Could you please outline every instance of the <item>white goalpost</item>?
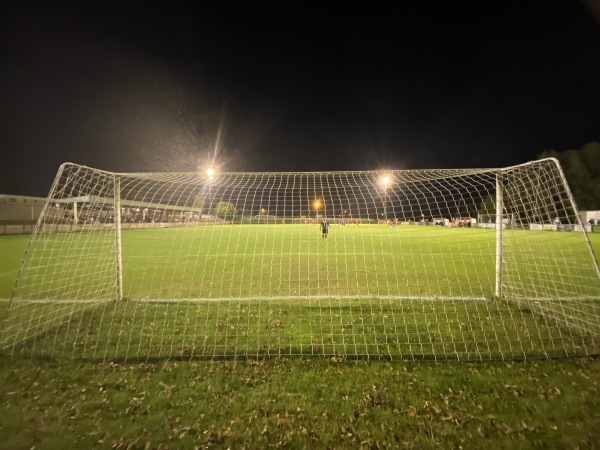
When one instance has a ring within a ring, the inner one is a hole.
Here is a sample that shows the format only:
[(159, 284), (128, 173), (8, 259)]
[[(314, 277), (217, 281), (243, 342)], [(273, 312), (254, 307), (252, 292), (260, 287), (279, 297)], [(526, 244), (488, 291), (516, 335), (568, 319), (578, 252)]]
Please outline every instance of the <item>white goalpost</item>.
[(36, 357), (97, 359), (208, 358), (242, 358), (281, 355), (447, 360), (519, 359), (597, 354), (600, 349), (600, 273), (593, 248), (557, 160), (547, 159), (506, 168), (286, 173), (113, 173), (69, 163), (61, 165), (26, 251), (1, 328), (0, 345), (3, 353)]

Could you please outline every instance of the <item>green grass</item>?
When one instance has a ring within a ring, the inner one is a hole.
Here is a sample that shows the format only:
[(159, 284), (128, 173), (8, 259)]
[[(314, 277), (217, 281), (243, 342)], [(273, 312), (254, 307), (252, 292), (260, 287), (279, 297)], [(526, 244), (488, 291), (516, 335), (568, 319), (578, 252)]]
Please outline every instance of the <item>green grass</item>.
[[(386, 448), (597, 449), (600, 432), (600, 361), (594, 358), (555, 359), (536, 361), (460, 363), (419, 363), (403, 361), (349, 360), (342, 354), (324, 358), (273, 357), (226, 361), (195, 360), (185, 361), (130, 362), (71, 360), (67, 357), (52, 361), (28, 358), (0, 356), (0, 449), (167, 448)], [(16, 272), (26, 237), (4, 237), (0, 239), (0, 263), (6, 271)], [(281, 332), (281, 323), (264, 321), (264, 331)], [(0, 290), (10, 296), (13, 281), (1, 278)], [(232, 316), (222, 315), (217, 334), (227, 329)], [(596, 254), (600, 254), (600, 236), (593, 235)]]
[[(24, 267), (17, 291), (19, 299), (43, 299), (41, 303), (16, 302), (12, 307), (4, 330), (9, 339), (9, 351), (53, 358), (74, 357), (94, 360), (176, 358), (244, 358), (268, 355), (336, 356), (390, 359), (463, 360), (515, 359), (596, 354), (599, 323), (587, 320), (597, 314), (595, 301), (532, 301), (541, 296), (598, 294), (599, 284), (580, 233), (505, 232), (505, 289), (518, 298), (527, 297), (529, 301), (501, 301), (493, 298), (494, 233), (489, 230), (422, 227), (350, 227), (334, 229), (327, 241), (321, 239), (315, 226), (263, 225), (136, 230), (123, 232), (124, 301), (114, 302), (114, 236), (110, 233), (41, 235), (30, 247), (27, 258), (37, 264)], [(558, 256), (570, 264), (546, 264), (540, 269), (534, 266)], [(519, 276), (519, 269), (528, 275), (514, 283), (509, 280)], [(439, 255), (460, 256), (451, 261)]]
[[(321, 240), (317, 227), (304, 225), (245, 225), (131, 230), (123, 230), (123, 295), (128, 298), (170, 299), (177, 298), (229, 298), (343, 296), (369, 297), (378, 296), (413, 297), (492, 297), (495, 289), (495, 235), (493, 230), (407, 226), (390, 229), (384, 226), (334, 227), (328, 240)], [(18, 293), (20, 298), (74, 298), (83, 299), (114, 298), (115, 263), (113, 234), (108, 231), (73, 235), (42, 235), (32, 244), (28, 257), (35, 263), (23, 271)], [(505, 268), (504, 281), (507, 296), (567, 296), (576, 284), (580, 295), (598, 295), (599, 286), (594, 281), (595, 273), (589, 262), (589, 253), (580, 233), (506, 231), (504, 239)], [(521, 272), (528, 272), (528, 277), (519, 277)]]
[(9, 236), (0, 236), (0, 299), (10, 297), (19, 266), (30, 237), (29, 235), (9, 235)]
[(331, 359), (272, 358), (267, 360), (171, 362), (134, 364), (57, 362), (51, 363), (26, 360), (2, 360), (0, 367), (0, 420), (1, 448), (11, 449), (150, 448), (317, 448), (450, 448), (597, 449), (600, 426), (600, 362), (593, 359), (547, 360), (538, 362), (461, 364), (447, 363), (436, 365)]

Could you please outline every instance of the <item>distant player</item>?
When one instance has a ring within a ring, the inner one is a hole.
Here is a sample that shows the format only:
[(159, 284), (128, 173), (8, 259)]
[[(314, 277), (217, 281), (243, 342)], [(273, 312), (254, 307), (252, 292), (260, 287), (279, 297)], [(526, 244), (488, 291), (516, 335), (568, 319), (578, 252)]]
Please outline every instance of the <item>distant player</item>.
[(322, 221), (320, 224), (320, 228), (322, 233), (322, 237), (323, 239), (327, 239), (328, 235), (329, 224), (328, 224), (327, 220), (322, 220)]

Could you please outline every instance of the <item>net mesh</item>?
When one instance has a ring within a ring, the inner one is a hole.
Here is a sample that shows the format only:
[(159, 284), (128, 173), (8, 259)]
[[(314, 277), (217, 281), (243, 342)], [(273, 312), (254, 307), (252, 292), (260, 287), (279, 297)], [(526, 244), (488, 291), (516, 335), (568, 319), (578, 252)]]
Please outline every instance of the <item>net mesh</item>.
[[(557, 162), (549, 159), (503, 169), (436, 170), (299, 173), (163, 173), (116, 174), (72, 164), (62, 165), (24, 256), (2, 327), (0, 345), (5, 353), (56, 358), (123, 359), (176, 358), (238, 358), (271, 355), (470, 360), (526, 358), (598, 354), (600, 325), (600, 281), (593, 251)], [(497, 227), (502, 227), (500, 297), (497, 293)], [(496, 221), (496, 190), (501, 187), (504, 208)]]

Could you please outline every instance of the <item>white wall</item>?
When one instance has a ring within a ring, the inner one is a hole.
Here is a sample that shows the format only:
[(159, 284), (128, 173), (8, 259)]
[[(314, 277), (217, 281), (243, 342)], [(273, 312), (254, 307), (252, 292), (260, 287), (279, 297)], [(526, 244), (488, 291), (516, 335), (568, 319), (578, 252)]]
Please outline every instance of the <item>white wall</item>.
[(39, 197), (34, 197), (7, 195), (0, 195), (0, 221), (11, 222), (33, 222), (37, 221), (45, 203), (46, 199)]
[(596, 221), (600, 220), (600, 211), (596, 210), (597, 211), (580, 211), (580, 218), (583, 224), (586, 225), (590, 219), (595, 219)]

